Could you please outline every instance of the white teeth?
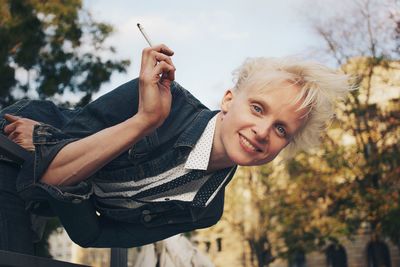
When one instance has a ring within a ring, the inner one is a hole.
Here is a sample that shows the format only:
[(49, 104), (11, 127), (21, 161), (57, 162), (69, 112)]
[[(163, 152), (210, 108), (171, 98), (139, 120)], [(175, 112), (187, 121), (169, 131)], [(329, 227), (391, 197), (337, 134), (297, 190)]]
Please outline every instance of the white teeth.
[(257, 148), (252, 145), (249, 141), (242, 136), (241, 137), (242, 143), (248, 148), (254, 151), (257, 151)]

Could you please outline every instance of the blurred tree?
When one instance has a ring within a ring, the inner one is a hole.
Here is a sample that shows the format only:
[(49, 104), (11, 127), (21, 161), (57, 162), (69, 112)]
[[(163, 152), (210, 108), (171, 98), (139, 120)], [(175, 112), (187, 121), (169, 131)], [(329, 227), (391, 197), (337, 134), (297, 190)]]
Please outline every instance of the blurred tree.
[[(344, 226), (343, 233), (353, 234), (363, 225), (369, 228), (374, 238), (388, 237), (400, 248), (398, 224), (400, 209), (399, 203), (400, 179), (400, 100), (399, 96), (400, 76), (400, 37), (400, 17), (399, 0), (359, 0), (345, 5), (346, 10), (330, 7), (330, 11), (326, 13), (320, 10), (318, 14), (327, 14), (335, 9), (337, 13), (313, 18), (313, 26), (326, 45), (326, 54), (331, 56), (345, 73), (355, 76), (359, 89), (353, 92), (337, 113), (337, 117), (332, 129), (326, 133), (323, 150), (313, 156), (299, 156), (288, 166), (291, 177), (299, 183), (301, 190), (296, 193), (306, 195), (307, 200), (325, 187), (333, 184), (332, 190), (321, 191), (322, 202), (329, 203), (326, 215), (340, 221)], [(321, 183), (316, 188), (312, 186), (311, 179), (318, 179)]]
[(350, 194), (349, 189), (340, 180), (333, 178), (337, 174), (335, 168), (327, 165), (316, 155), (311, 157), (307, 154), (301, 154), (286, 164), (287, 177), (286, 186), (281, 186), (276, 192), (274, 197), (277, 204), (270, 216), (275, 219), (275, 233), (282, 241), (280, 246), (276, 246), (275, 249), (277, 256), (289, 259), (299, 252), (309, 252), (322, 249), (326, 246), (328, 242), (338, 243), (341, 237), (346, 234), (347, 228), (345, 224), (330, 214), (330, 208), (334, 200), (336, 201), (341, 197), (345, 202)]
[[(345, 234), (346, 225), (329, 213), (330, 201), (326, 196), (334, 195), (349, 196), (348, 188), (343, 186), (338, 193), (338, 182), (332, 179), (332, 174), (336, 175), (336, 170), (332, 168), (326, 169), (326, 173), (323, 177), (314, 173), (315, 169), (309, 167), (320, 164), (315, 156), (310, 158), (305, 154), (301, 154), (296, 161), (290, 161), (289, 166), (279, 162), (257, 167), (241, 167), (234, 180), (230, 183), (223, 220), (227, 221), (234, 231), (239, 234), (246, 243), (250, 254), (250, 266), (266, 267), (278, 258), (293, 260), (298, 256), (308, 252), (324, 248), (328, 241), (336, 242)], [(303, 163), (310, 160), (307, 165)]]
[[(0, 0), (0, 108), (10, 104), (22, 97), (27, 97), (36, 91), (36, 98), (43, 99), (60, 95), (67, 91), (75, 93), (82, 92), (83, 96), (78, 105), (84, 105), (90, 101), (93, 93), (98, 91), (102, 83), (109, 81), (111, 75), (114, 71), (125, 72), (130, 63), (130, 60), (119, 60), (103, 59), (116, 53), (114, 47), (106, 46), (105, 41), (113, 31), (112, 25), (94, 21), (88, 12), (83, 10), (81, 0)], [(52, 220), (46, 229), (44, 238), (36, 247), (36, 254), (45, 257), (49, 257), (47, 238), (59, 225), (58, 220)]]
[(79, 104), (84, 105), (90, 101), (93, 93), (99, 90), (101, 84), (109, 80), (111, 75), (115, 71), (123, 72), (129, 64), (129, 60), (103, 60), (104, 56), (115, 54), (115, 49), (105, 45), (105, 40), (109, 37), (113, 30), (111, 25), (94, 21), (88, 12), (83, 10), (81, 0), (0, 0), (0, 74), (0, 108), (13, 102), (22, 95), (26, 98), (28, 90), (36, 91), (38, 98), (52, 97), (58, 94), (62, 94), (68, 90), (72, 92), (83, 92), (84, 96)]

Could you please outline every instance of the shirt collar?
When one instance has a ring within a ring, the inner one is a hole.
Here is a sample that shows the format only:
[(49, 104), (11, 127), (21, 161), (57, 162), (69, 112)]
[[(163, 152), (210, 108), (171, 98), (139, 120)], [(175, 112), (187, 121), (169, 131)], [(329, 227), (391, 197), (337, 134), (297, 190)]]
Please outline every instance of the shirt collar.
[(194, 147), (191, 151), (187, 159), (185, 164), (185, 168), (188, 169), (207, 170), (210, 158), (213, 141), (217, 117), (215, 114), (214, 116), (208, 123), (205, 129), (196, 143)]

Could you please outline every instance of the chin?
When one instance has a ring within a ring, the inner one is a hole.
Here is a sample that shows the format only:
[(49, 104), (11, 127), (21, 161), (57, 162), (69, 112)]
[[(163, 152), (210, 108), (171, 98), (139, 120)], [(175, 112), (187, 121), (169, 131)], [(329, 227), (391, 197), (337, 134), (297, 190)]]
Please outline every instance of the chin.
[(258, 166), (266, 164), (272, 161), (275, 157), (271, 157), (260, 159), (255, 159), (247, 156), (239, 155), (235, 154), (237, 155), (234, 155), (230, 156), (231, 161), (235, 163), (236, 165), (245, 166)]
[(242, 155), (235, 154), (229, 156), (230, 160), (237, 165), (244, 166), (253, 166), (260, 165), (263, 163), (260, 163), (256, 160), (254, 158), (246, 157)]

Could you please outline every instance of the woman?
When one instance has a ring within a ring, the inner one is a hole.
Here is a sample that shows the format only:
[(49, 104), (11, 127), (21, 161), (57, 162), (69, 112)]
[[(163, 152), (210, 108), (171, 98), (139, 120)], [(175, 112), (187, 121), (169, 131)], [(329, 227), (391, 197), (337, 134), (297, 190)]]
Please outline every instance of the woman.
[[(2, 131), (13, 141), (34, 152), (32, 160), (26, 161), (20, 169), (10, 163), (2, 163), (8, 171), (0, 180), (7, 180), (7, 188), (13, 188), (13, 196), (18, 202), (8, 206), (22, 214), (23, 207), (27, 207), (28, 212), (14, 217), (12, 225), (21, 225), (26, 233), (29, 225), (26, 221), (29, 214), (53, 214), (58, 216), (72, 240), (83, 247), (131, 247), (151, 243), (179, 233), (210, 226), (216, 223), (222, 215), (225, 187), (232, 177), (238, 165), (249, 166), (265, 164), (272, 160), (284, 149), (288, 155), (318, 142), (318, 135), (332, 115), (335, 101), (349, 91), (348, 77), (318, 64), (294, 59), (275, 59), (257, 58), (248, 60), (235, 72), (237, 84), (223, 95), (220, 111), (211, 111), (174, 81), (175, 68), (171, 59), (174, 52), (164, 45), (143, 49), (139, 79), (128, 82), (79, 110), (61, 110), (50, 102), (40, 101), (23, 101), (3, 110)], [(6, 214), (9, 209), (0, 207), (0, 214)]]

